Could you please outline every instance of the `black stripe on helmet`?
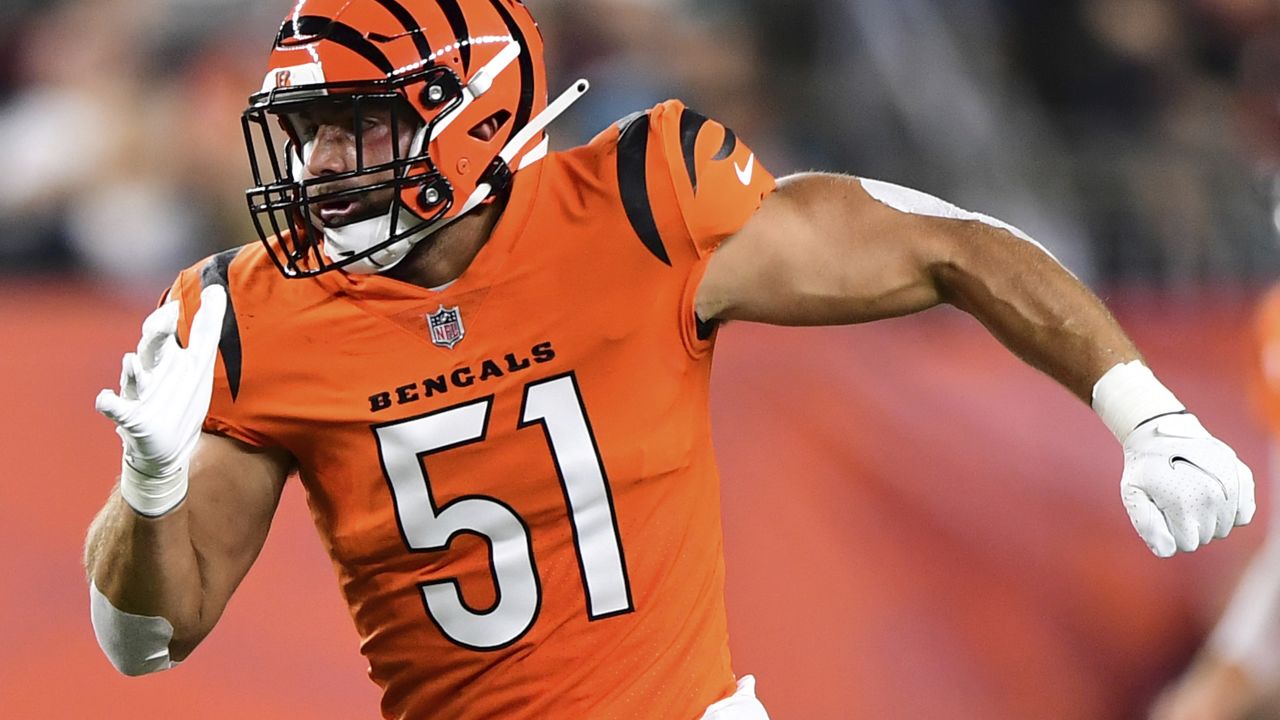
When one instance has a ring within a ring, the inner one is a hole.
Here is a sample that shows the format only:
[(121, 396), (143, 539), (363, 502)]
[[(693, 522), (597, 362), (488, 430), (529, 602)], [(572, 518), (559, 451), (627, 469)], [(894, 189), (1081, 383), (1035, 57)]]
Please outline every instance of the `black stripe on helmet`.
[(469, 73), (471, 54), (471, 47), (469, 41), (469, 29), (465, 17), (457, 0), (438, 0), (438, 6), (445, 15), (458, 44), (459, 43), (464, 75)]
[(379, 4), (397, 19), (401, 25), (412, 38), (419, 53), (424, 61), (428, 60), (433, 53), (429, 41), (417, 20), (401, 3), (394, 0), (376, 0)]
[(292, 40), (306, 43), (324, 40), (340, 45), (360, 55), (384, 73), (390, 75), (395, 69), (382, 51), (355, 28), (329, 18), (317, 16), (302, 16), (294, 20), (286, 21), (277, 37), (276, 47), (287, 47), (286, 42)]
[(617, 146), (619, 193), (630, 225), (643, 244), (658, 259), (670, 267), (671, 263), (657, 226), (647, 188), (646, 168), (650, 121), (648, 113), (634, 117), (622, 127)]
[(521, 79), (521, 98), (511, 128), (511, 137), (525, 127), (531, 116), (535, 93), (533, 61), (525, 37), (514, 18), (507, 9), (503, 7), (500, 0), (490, 0), (492, 5), (502, 18), (511, 36), (520, 46), (522, 50), (519, 59), (519, 64)]
[(212, 285), (220, 285), (226, 290), (227, 304), (219, 345), (219, 350), (223, 359), (232, 400), (236, 399), (239, 391), (242, 372), (242, 351), (241, 340), (229, 283), (229, 266), (241, 249), (237, 248), (222, 252), (213, 256), (205, 263), (200, 272), (201, 288), (203, 289)]
[(725, 136), (721, 147), (712, 159), (715, 161), (719, 161), (729, 157), (737, 147), (737, 140), (733, 131), (729, 127), (724, 127), (725, 132)]
[(696, 158), (694, 154), (697, 137), (702, 128), (708, 121), (706, 117), (688, 108), (683, 108), (680, 120), (680, 127), (681, 147), (687, 171), (693, 189), (696, 193), (697, 185)]

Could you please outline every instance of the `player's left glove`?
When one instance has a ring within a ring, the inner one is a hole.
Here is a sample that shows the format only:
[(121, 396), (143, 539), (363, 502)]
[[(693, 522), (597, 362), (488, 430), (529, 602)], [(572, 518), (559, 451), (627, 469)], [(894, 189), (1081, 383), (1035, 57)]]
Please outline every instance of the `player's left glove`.
[(137, 352), (124, 356), (120, 393), (104, 390), (96, 398), (96, 409), (115, 423), (124, 446), (120, 487), (122, 499), (137, 512), (148, 517), (160, 517), (181, 503), (186, 496), (189, 464), (210, 404), (215, 362), (227, 301), (224, 288), (214, 284), (201, 292), (201, 305), (192, 322), (187, 348), (178, 346), (179, 302), (168, 302), (146, 318)]
[(1178, 551), (1191, 552), (1215, 538), (1225, 538), (1233, 526), (1249, 524), (1255, 512), (1254, 481), (1251, 471), (1228, 445), (1214, 438), (1141, 363), (1136, 361), (1113, 367), (1094, 387), (1094, 407), (1123, 445), (1125, 462), (1121, 484), (1122, 498), (1135, 529), (1155, 554), (1168, 558)]

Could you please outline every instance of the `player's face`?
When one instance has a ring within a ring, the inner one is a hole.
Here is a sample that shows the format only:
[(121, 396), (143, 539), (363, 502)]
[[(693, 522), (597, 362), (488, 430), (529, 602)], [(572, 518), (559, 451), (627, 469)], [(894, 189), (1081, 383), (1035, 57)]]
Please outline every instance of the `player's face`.
[[(303, 180), (311, 180), (376, 166), (406, 156), (418, 125), (401, 110), (393, 120), (394, 107), (388, 103), (366, 103), (357, 113), (350, 102), (316, 102), (289, 116), (302, 147)], [(312, 209), (315, 220), (326, 227), (338, 227), (387, 213), (395, 194), (395, 189), (389, 187), (313, 204)], [(326, 194), (388, 181), (394, 178), (394, 170), (389, 169), (381, 173), (367, 174), (314, 186), (314, 194)]]

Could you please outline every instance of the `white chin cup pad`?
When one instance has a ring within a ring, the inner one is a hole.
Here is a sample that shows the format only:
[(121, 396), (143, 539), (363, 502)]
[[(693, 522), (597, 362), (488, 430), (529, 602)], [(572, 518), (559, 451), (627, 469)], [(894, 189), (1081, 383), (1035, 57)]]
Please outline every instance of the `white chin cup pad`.
[[(365, 251), (389, 238), (394, 207), (382, 215), (340, 227), (323, 229), (325, 254), (335, 263)], [(343, 270), (355, 274), (369, 274), (382, 272), (389, 269), (401, 261), (418, 241), (425, 237), (428, 229), (424, 225), (422, 231), (414, 233), (362, 259), (343, 266)], [(422, 224), (411, 212), (401, 207), (395, 230), (397, 235), (407, 232)], [(411, 223), (405, 221), (406, 217), (418, 222)]]

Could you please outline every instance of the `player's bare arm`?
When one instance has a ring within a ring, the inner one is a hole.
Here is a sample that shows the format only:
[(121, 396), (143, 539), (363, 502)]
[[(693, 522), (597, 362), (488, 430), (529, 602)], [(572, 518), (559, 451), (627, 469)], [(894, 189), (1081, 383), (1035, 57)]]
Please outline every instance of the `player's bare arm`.
[(946, 301), (972, 314), (1017, 355), (1052, 376), (1087, 403), (1095, 381), (1110, 367), (1139, 357), (1138, 352), (1099, 300), (1065, 269), (1036, 246), (1003, 229), (985, 223), (902, 212), (870, 196), (856, 177), (808, 172), (784, 178), (745, 227), (715, 252), (699, 290), (696, 309), (704, 320), (745, 320), (784, 325), (827, 325), (857, 323), (914, 313)]
[(695, 300), (699, 317), (706, 321), (746, 320), (789, 325), (821, 325), (855, 323), (909, 314), (945, 302), (971, 313), (1016, 355), (1050, 375), (1095, 409), (1124, 446), (1126, 463), (1122, 492), (1132, 523), (1154, 552), (1162, 556), (1195, 549), (1249, 521), (1254, 513), (1253, 475), (1229, 447), (1212, 437), (1141, 362), (1138, 351), (1099, 300), (1039, 246), (1017, 230), (992, 218), (964, 211), (922, 193), (892, 185), (845, 176), (808, 173), (784, 178), (748, 223), (713, 254)]
[(203, 432), (192, 459), (187, 499), (165, 515), (152, 519), (137, 512), (115, 490), (89, 530), (86, 548), (86, 567), (91, 581), (112, 605), (122, 612), (140, 616), (165, 618), (174, 628), (169, 648), (171, 661), (182, 661), (214, 627), (230, 597), (262, 549), (292, 461), (282, 451), (257, 449), (227, 437)]
[(201, 432), (210, 403), (215, 363), (227, 305), (225, 288), (215, 285), (202, 291), (185, 348), (178, 343), (179, 301), (166, 302), (145, 320), (137, 350), (124, 356), (119, 391), (103, 390), (96, 400), (97, 409), (114, 422), (123, 445), (120, 481), (107, 504), (90, 528), (86, 551), (93, 625), (100, 644), (117, 669), (132, 676), (165, 669), (191, 652), (212, 628), (233, 591), (260, 550), (292, 462), (285, 452), (253, 449), (237, 441)]

